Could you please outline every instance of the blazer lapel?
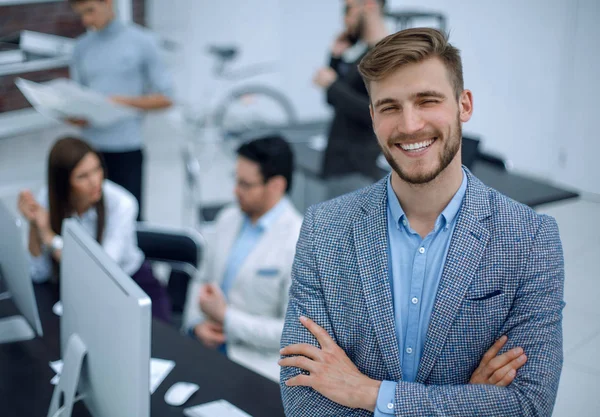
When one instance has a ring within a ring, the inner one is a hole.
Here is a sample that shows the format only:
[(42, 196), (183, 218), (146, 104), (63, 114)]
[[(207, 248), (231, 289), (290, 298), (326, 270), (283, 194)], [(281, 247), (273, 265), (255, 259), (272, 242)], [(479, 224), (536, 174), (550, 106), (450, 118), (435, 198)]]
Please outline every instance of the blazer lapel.
[(463, 205), (459, 213), (440, 281), (423, 351), (416, 379), (417, 383), (425, 383), (444, 345), (450, 329), (457, 314), (466, 292), (474, 276), (482, 258), (489, 239), (489, 231), (481, 224), (481, 220), (491, 214), (488, 197), (487, 188), (467, 170), (468, 185)]
[(229, 226), (221, 230), (217, 230), (216, 233), (221, 233), (221, 236), (217, 236), (216, 239), (219, 243), (215, 252), (215, 260), (214, 277), (209, 277), (220, 285), (223, 280), (229, 256), (234, 243), (240, 232), (243, 220), (243, 216), (238, 208), (234, 216), (232, 215)]
[(367, 197), (366, 214), (354, 224), (354, 240), (359, 270), (367, 307), (376, 336), (389, 376), (393, 380), (401, 380), (401, 375), (399, 349), (397, 342), (390, 283), (389, 284), (387, 227), (386, 180), (382, 180), (372, 188), (371, 192)]

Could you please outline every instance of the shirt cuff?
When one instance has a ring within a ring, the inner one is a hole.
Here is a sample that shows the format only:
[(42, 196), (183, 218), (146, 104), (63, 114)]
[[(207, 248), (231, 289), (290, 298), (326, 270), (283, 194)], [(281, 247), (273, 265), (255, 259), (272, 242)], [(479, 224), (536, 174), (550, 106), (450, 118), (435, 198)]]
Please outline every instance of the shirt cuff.
[(204, 321), (202, 320), (198, 320), (194, 322), (191, 325), (185, 329), (185, 333), (189, 336), (195, 339), (197, 339), (197, 337), (195, 333), (195, 328)]
[(235, 332), (232, 326), (235, 319), (236, 318), (232, 317), (235, 313), (232, 308), (231, 306), (228, 306), (226, 310), (223, 322), (223, 330), (227, 338), (227, 342), (231, 342), (232, 340), (235, 336)]
[(390, 415), (394, 415), (395, 404), (394, 403), (394, 399), (396, 387), (397, 383), (390, 381), (383, 381), (380, 387), (377, 399), (375, 412), (374, 413), (374, 417), (382, 417)]

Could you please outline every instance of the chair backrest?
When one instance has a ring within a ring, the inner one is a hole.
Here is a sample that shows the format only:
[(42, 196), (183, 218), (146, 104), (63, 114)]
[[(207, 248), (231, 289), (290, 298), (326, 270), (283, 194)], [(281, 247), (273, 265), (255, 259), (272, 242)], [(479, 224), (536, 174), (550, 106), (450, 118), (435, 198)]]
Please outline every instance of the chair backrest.
[(179, 328), (181, 315), (184, 311), (189, 283), (198, 271), (204, 245), (204, 239), (201, 234), (193, 230), (183, 229), (176, 229), (153, 225), (139, 221), (137, 225), (137, 233), (138, 245), (149, 261), (165, 262), (172, 267), (167, 286), (167, 291), (170, 297), (173, 315), (173, 323)]
[(461, 153), (462, 159), (462, 164), (471, 170), (475, 161), (478, 157), (480, 140), (478, 137), (473, 136), (463, 135), (462, 140), (462, 149)]
[(201, 260), (202, 250), (204, 244), (202, 236), (199, 233), (188, 230), (180, 230), (154, 226), (141, 222), (137, 226), (137, 233), (138, 245), (149, 260), (162, 260), (166, 262), (180, 262), (189, 264), (195, 268), (197, 268)]

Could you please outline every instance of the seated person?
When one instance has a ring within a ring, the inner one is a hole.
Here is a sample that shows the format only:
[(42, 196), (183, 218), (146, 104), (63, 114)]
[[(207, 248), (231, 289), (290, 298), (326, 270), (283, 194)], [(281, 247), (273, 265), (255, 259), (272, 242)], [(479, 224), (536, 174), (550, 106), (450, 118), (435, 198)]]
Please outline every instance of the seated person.
[(214, 239), (210, 240), (199, 276), (190, 283), (184, 315), (184, 329), (201, 341), (206, 347), (224, 349), (229, 357), (275, 380), (279, 379), (278, 353), (291, 278), (291, 269), (302, 220), (301, 216), (285, 196), (292, 186), (293, 156), (289, 145), (281, 137), (265, 137), (242, 145), (237, 151), (236, 180), (235, 195), (239, 205), (223, 209), (216, 221)]
[(36, 200), (29, 190), (22, 191), (19, 196), (18, 206), (21, 213), (29, 222), (30, 228), (28, 245), (31, 258), (31, 277), (36, 282), (44, 282), (50, 279), (58, 280), (58, 268), (61, 258), (62, 240), (60, 236), (63, 220), (70, 217), (78, 219), (82, 225), (102, 246), (107, 253), (151, 298), (153, 316), (168, 322), (170, 317), (170, 304), (166, 291), (153, 275), (151, 267), (145, 260), (144, 255), (137, 245), (136, 224), (138, 205), (134, 197), (122, 187), (106, 179), (101, 156), (85, 142), (76, 138), (63, 138), (56, 142), (50, 152), (48, 164), (48, 183)]

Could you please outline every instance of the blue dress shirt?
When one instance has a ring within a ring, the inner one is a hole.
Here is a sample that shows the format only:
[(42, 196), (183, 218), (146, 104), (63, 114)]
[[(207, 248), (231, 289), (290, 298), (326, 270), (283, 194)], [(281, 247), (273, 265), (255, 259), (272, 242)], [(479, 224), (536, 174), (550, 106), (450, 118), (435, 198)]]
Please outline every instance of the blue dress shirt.
[[(452, 199), (436, 220), (434, 228), (424, 239), (412, 229), (400, 204), (391, 186), (391, 176), (388, 177), (387, 192), (388, 253), (391, 286), (397, 339), (400, 352), (400, 359), (403, 381), (411, 382), (415, 381), (437, 292), (438, 286), (456, 222), (457, 215), (462, 205), (467, 186), (467, 175), (463, 172), (462, 184)], [(383, 381), (379, 391), (374, 417), (381, 417), (387, 414), (394, 414), (394, 398), (396, 382)]]
[[(153, 93), (171, 96), (173, 90), (171, 77), (160, 56), (160, 49), (156, 37), (146, 29), (134, 24), (126, 24), (115, 17), (105, 28), (95, 31), (90, 31), (78, 38), (73, 54), (70, 70), (71, 78), (82, 85), (105, 96), (140, 96)], [(142, 125), (144, 112), (139, 112), (136, 116), (127, 117), (107, 126), (91, 126), (83, 129), (82, 136), (98, 150), (104, 152), (124, 152), (142, 149)]]

